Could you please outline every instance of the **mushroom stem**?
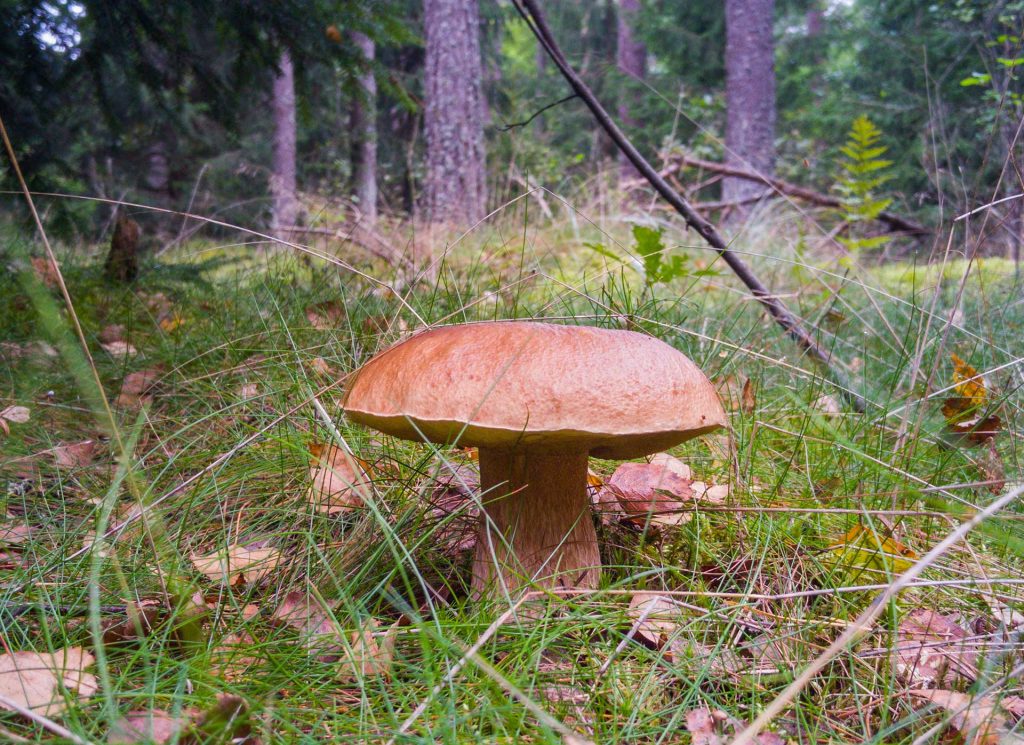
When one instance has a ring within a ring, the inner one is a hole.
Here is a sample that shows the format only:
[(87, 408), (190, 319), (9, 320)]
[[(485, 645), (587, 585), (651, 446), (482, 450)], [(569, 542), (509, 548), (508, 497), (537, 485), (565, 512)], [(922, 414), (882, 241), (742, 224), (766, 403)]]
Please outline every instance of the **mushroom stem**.
[(548, 455), (481, 448), (479, 456), (484, 511), (478, 528), (472, 587), (475, 596), (505, 594), (523, 586), (596, 588), (600, 577), (600, 558), (587, 490), (587, 452)]

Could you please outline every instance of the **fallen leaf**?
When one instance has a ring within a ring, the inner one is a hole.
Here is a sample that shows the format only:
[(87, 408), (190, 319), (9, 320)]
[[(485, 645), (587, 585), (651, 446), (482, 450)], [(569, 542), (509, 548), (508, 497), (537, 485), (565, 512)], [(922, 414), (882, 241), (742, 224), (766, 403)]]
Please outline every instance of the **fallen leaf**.
[(36, 277), (45, 285), (51, 289), (58, 289), (60, 286), (60, 274), (59, 269), (56, 263), (48, 257), (32, 257), (30, 260)]
[(858, 521), (838, 542), (828, 548), (835, 558), (834, 565), (843, 570), (855, 569), (864, 572), (875, 572), (888, 576), (907, 571), (919, 557), (916, 552), (898, 541), (892, 536), (891, 531), (880, 532)]
[(993, 439), (989, 439), (985, 453), (977, 459), (977, 466), (986, 484), (986, 488), (993, 494), (1001, 493), (1006, 484), (1006, 474), (1005, 465)]
[(904, 684), (922, 688), (937, 688), (941, 686), (974, 681), (977, 676), (978, 653), (976, 643), (968, 640), (968, 634), (948, 617), (927, 609), (919, 608), (912, 611), (899, 625), (892, 659), (897, 678)]
[(312, 484), (308, 492), (309, 502), (314, 505), (317, 511), (330, 515), (349, 511), (364, 505), (360, 493), (366, 493), (372, 481), (369, 464), (365, 461), (348, 454), (344, 449), (335, 445), (325, 445), (314, 443), (309, 446), (314, 459), (310, 469), (310, 476)]
[(822, 414), (830, 416), (842, 415), (842, 409), (836, 398), (827, 394), (821, 394), (812, 404), (812, 408)]
[(71, 468), (84, 467), (90, 465), (94, 457), (96, 446), (96, 440), (87, 440), (80, 442), (56, 446), (52, 451), (55, 463), (58, 467)]
[(475, 548), (479, 514), (476, 499), (480, 490), (479, 468), (473, 464), (460, 464), (444, 463), (433, 483), (429, 500), (429, 515), (439, 524), (432, 536), (448, 555), (456, 554)]
[(394, 655), (395, 645), (399, 623), (395, 623), (385, 632), (380, 632), (380, 625), (376, 619), (370, 617), (360, 629), (351, 635), (349, 648), (345, 649), (338, 663), (336, 678), (343, 683), (357, 683), (370, 676), (378, 676), (384, 678), (390, 678)]
[(126, 358), (135, 356), (137, 352), (136, 348), (128, 342), (119, 340), (100, 345), (110, 355), (117, 358)]
[(271, 616), (271, 621), (279, 621), (308, 635), (333, 634), (335, 630), (335, 626), (327, 609), (320, 604), (314, 596), (308, 593), (297, 591), (292, 591), (287, 594)]
[(166, 614), (165, 609), (159, 601), (153, 600), (127, 602), (124, 617), (113, 617), (106, 619), (101, 623), (102, 637), (105, 644), (111, 645), (122, 644), (150, 636), (154, 629)]
[(741, 396), (741, 411), (745, 414), (752, 415), (756, 408), (756, 387), (752, 379), (747, 378), (744, 383)]
[(234, 745), (258, 745), (259, 741), (253, 734), (248, 704), (239, 696), (223, 694), (218, 697), (217, 702), (203, 713), (193, 727), (178, 740), (179, 745), (206, 745), (210, 743), (230, 743)]
[(251, 671), (258, 667), (264, 660), (254, 655), (254, 651), (261, 648), (249, 633), (243, 632), (229, 634), (211, 651), (210, 670), (214, 675), (228, 682), (237, 682), (251, 675)]
[(125, 376), (118, 396), (115, 403), (121, 407), (132, 407), (150, 402), (150, 393), (164, 372), (160, 366), (132, 372)]
[[(722, 710), (712, 710), (705, 706), (686, 712), (686, 728), (690, 735), (692, 745), (723, 745), (732, 741), (737, 730), (741, 728), (742, 723)], [(759, 745), (784, 745), (785, 739), (773, 732), (761, 732), (752, 740)]]
[(211, 580), (217, 582), (225, 582), (230, 585), (251, 584), (258, 582), (275, 570), (281, 562), (281, 553), (277, 548), (244, 546), (235, 543), (222, 550), (206, 555), (191, 554), (190, 559), (197, 570)]
[(137, 743), (152, 743), (163, 745), (184, 729), (190, 722), (190, 718), (183, 713), (175, 717), (168, 712), (158, 709), (143, 711), (133, 711), (126, 714), (112, 725), (107, 738), (108, 745), (133, 745)]
[[(74, 692), (79, 699), (86, 699), (97, 691), (96, 677), (84, 670), (93, 664), (94, 658), (90, 653), (79, 647), (68, 647), (53, 653), (40, 653), (28, 651), (21, 651), (0, 655), (0, 693), (8, 699), (45, 717), (56, 717), (68, 707), (64, 691)], [(0, 707), (7, 708), (0, 702)]]
[(14, 525), (0, 525), (0, 545), (5, 545), (11, 547), (18, 547), (31, 539), (35, 529), (28, 525), (24, 524), (16, 524)]
[(720, 398), (725, 406), (730, 410), (737, 410), (741, 404), (744, 385), (740, 383), (740, 378), (734, 374), (730, 374), (716, 380), (715, 385), (718, 391)]
[(685, 619), (681, 607), (665, 596), (654, 592), (638, 592), (633, 595), (626, 614), (633, 620), (634, 636), (647, 646), (657, 649), (663, 648), (678, 631)]
[(338, 301), (332, 300), (311, 305), (306, 308), (305, 314), (312, 327), (318, 330), (328, 330), (336, 328), (346, 316), (345, 307)]
[[(705, 483), (692, 481), (689, 467), (677, 458), (665, 453), (658, 453), (651, 458), (651, 463), (625, 463), (618, 467), (604, 486), (616, 498), (631, 521), (639, 524), (677, 525), (692, 518), (690, 511), (696, 500), (716, 501), (728, 493), (728, 488), (714, 490)], [(698, 484), (699, 492), (692, 487), (694, 483)]]
[(29, 422), (30, 416), (30, 411), (26, 406), (13, 405), (7, 407), (0, 412), (0, 420), (5, 420), (14, 423), (20, 424)]
[(184, 319), (181, 314), (176, 311), (173, 311), (160, 319), (158, 323), (159, 328), (166, 333), (170, 333), (176, 330), (184, 323)]
[(337, 377), (336, 371), (321, 357), (317, 357), (307, 363), (310, 370), (316, 374), (326, 378), (332, 378)]
[(125, 341), (126, 330), (124, 326), (119, 324), (111, 324), (104, 327), (99, 333), (98, 338), (102, 345), (120, 341)]
[(979, 696), (941, 689), (909, 689), (905, 694), (915, 699), (929, 702), (943, 710), (949, 717), (949, 724), (960, 736), (966, 745), (1003, 745), (1011, 741), (1004, 739), (1009, 727), (1009, 723), (995, 696)]
[(982, 376), (970, 365), (954, 353), (951, 357), (954, 367), (953, 375), (955, 395), (944, 400), (942, 409), (948, 428), (955, 434), (962, 437), (965, 444), (972, 445), (981, 445), (992, 439), (1001, 429), (1001, 419), (996, 415), (983, 416), (989, 404), (989, 394)]

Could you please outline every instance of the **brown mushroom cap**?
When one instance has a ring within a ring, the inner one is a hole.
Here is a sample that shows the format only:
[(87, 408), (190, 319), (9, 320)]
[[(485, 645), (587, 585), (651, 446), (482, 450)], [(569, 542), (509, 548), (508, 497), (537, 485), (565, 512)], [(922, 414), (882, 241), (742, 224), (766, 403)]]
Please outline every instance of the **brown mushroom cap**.
[(598, 457), (624, 459), (659, 451), (726, 425), (726, 416), (715, 388), (697, 366), (683, 354), (659, 340), (635, 332), (522, 321), (484, 323), (437, 328), (416, 335), (378, 355), (356, 372), (342, 405), (352, 420), (402, 438), (506, 450), (531, 450), (539, 452), (587, 452)]

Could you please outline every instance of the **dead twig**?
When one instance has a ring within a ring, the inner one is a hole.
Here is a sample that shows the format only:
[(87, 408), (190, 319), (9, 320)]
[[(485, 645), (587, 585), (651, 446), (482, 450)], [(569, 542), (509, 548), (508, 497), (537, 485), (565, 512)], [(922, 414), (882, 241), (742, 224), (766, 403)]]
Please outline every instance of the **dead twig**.
[(844, 397), (855, 410), (864, 412), (865, 400), (855, 392), (847, 375), (831, 363), (831, 354), (821, 347), (799, 321), (779, 299), (775, 297), (737, 254), (733, 252), (715, 226), (704, 218), (651, 166), (619, 128), (588, 87), (568, 62), (557, 43), (536, 0), (514, 0), (514, 6), (577, 95), (588, 106), (596, 120), (635, 167), (659, 193), (709, 245), (713, 247), (779, 325), (805, 350), (818, 360), (840, 386)]

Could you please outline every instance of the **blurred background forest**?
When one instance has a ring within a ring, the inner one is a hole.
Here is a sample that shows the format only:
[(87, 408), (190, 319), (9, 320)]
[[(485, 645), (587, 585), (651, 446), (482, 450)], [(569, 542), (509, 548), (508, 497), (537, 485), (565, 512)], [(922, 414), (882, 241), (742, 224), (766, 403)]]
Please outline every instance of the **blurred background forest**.
[[(581, 203), (639, 185), (634, 171), (618, 162), (615, 147), (578, 99), (561, 101), (571, 92), (511, 3), (446, 0), (166, 3), (143, 0), (0, 0), (0, 110), (30, 188), (35, 191), (92, 196), (190, 212), (299, 240), (295, 230), (333, 230), (347, 221), (369, 226), (381, 219), (472, 223), (532, 187), (540, 186)], [(764, 191), (763, 184), (735, 181), (712, 171), (678, 168), (694, 159), (723, 163), (780, 178), (842, 200), (836, 231), (853, 239), (857, 212), (888, 210), (926, 226), (1020, 190), (1021, 29), (1024, 3), (1006, 0), (745, 0), (686, 2), (667, 0), (563, 0), (546, 4), (548, 19), (567, 56), (641, 151), (712, 217), (752, 204)], [(47, 228), (68, 241), (105, 241), (113, 227), (111, 206), (95, 201), (43, 199)], [(1016, 256), (1021, 232), (1020, 201), (999, 205), (982, 247), (986, 254)], [(135, 210), (150, 251), (182, 238), (180, 217)], [(9, 220), (26, 218), (6, 159), (0, 171)], [(858, 146), (850, 127), (863, 114), (871, 121)], [(851, 158), (866, 156), (868, 176), (851, 177)], [(744, 140), (743, 121), (763, 125)], [(738, 92), (729, 94), (730, 59)]]

